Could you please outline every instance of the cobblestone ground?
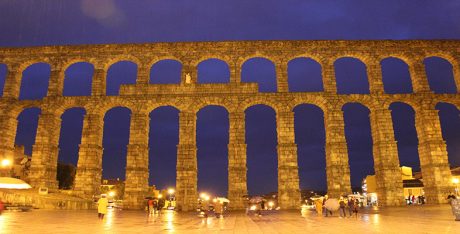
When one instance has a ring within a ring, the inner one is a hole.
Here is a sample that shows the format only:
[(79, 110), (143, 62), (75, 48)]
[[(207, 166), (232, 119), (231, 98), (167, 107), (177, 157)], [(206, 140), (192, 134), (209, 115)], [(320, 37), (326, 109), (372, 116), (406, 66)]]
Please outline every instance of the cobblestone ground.
[(83, 233), (87, 234), (98, 233), (252, 233), (308, 233), (312, 232), (323, 233), (399, 233), (460, 233), (460, 222), (454, 220), (449, 206), (427, 206), (423, 207), (412, 207), (390, 208), (378, 210), (365, 210), (356, 218), (339, 218), (336, 213), (334, 217), (318, 217), (314, 211), (307, 211), (302, 215), (300, 211), (266, 212), (260, 218), (253, 215), (248, 216), (241, 212), (232, 212), (222, 219), (217, 219), (213, 217), (206, 219), (197, 217), (194, 213), (182, 213), (166, 212), (160, 216), (156, 215), (149, 216), (145, 212), (112, 210), (103, 220), (98, 220), (95, 211), (56, 211), (36, 210), (28, 212), (15, 212), (9, 211), (0, 216), (0, 233)]

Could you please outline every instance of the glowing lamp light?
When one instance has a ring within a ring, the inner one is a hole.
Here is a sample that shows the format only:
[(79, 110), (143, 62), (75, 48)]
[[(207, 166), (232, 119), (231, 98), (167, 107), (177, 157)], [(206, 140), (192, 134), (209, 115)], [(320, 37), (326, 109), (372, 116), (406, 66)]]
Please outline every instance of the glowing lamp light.
[(204, 199), (208, 196), (207, 195), (206, 193), (200, 193), (200, 198)]
[(213, 202), (216, 203), (217, 201), (216, 197), (215, 199), (214, 197)]
[(3, 159), (1, 162), (1, 166), (3, 167), (7, 167), (11, 166), (12, 163), (11, 160), (7, 159)]
[(452, 181), (454, 184), (459, 184), (460, 183), (460, 179), (456, 178), (453, 178)]
[(111, 191), (107, 194), (111, 197), (114, 197), (116, 193), (113, 191)]
[(267, 204), (271, 207), (275, 206), (274, 205), (274, 202), (272, 201), (271, 201)]
[(160, 194), (159, 193), (158, 198), (162, 198), (163, 196), (164, 195)]
[(175, 190), (171, 188), (169, 189), (168, 190), (168, 194), (172, 195), (173, 194), (175, 193)]

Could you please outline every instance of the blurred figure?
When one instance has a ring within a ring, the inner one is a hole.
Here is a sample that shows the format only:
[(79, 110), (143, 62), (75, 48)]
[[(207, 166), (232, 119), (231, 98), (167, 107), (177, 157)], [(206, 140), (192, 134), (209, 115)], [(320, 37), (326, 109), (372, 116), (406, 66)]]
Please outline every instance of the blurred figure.
[(5, 208), (5, 207), (4, 203), (0, 200), (0, 215), (1, 215)]
[(346, 217), (346, 210), (345, 212), (346, 205), (345, 201), (343, 197), (340, 197), (339, 203), (340, 207), (339, 209), (340, 217)]
[(322, 215), (323, 209), (323, 199), (316, 199), (315, 202), (315, 207), (317, 214), (318, 215)]
[(99, 199), (97, 203), (98, 203), (98, 217), (99, 219), (103, 219), (105, 214), (107, 213), (108, 200), (105, 194), (102, 194), (100, 199)]
[(214, 212), (216, 216), (216, 218), (224, 217), (223, 216), (223, 203), (221, 201), (217, 200), (214, 205)]

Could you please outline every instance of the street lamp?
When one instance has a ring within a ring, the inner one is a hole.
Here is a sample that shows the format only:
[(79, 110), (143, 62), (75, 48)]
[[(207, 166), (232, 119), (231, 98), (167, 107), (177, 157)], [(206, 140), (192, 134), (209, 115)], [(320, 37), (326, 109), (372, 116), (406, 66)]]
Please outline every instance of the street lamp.
[(107, 194), (111, 197), (114, 197), (116, 193), (113, 191), (111, 191)]

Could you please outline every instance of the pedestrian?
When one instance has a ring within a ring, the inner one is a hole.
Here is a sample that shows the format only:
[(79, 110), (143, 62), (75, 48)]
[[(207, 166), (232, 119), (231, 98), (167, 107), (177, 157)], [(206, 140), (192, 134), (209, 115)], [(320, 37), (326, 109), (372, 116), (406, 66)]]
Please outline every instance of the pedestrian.
[(328, 199), (329, 199), (327, 195), (325, 195), (325, 199), (323, 201), (323, 205), (325, 212), (325, 216), (328, 217), (328, 215), (332, 216), (332, 211), (326, 208), (325, 204)]
[(452, 192), (448, 194), (450, 195), (447, 196), (448, 203), (450, 204), (453, 199), (456, 199), (456, 197)]
[(221, 201), (217, 200), (214, 204), (214, 212), (216, 216), (216, 218), (224, 217), (223, 216), (223, 205)]
[(163, 198), (159, 198), (158, 200), (156, 209), (158, 213), (158, 215), (161, 215), (162, 210), (165, 205), (165, 200)]
[(262, 211), (261, 213), (262, 207), (262, 201), (259, 202), (255, 205), (257, 206), (256, 209), (256, 216), (260, 216), (258, 217), (262, 216)]
[(262, 200), (260, 204), (261, 206), (261, 210), (265, 210), (265, 200)]
[(157, 208), (159, 208), (158, 205), (158, 199), (156, 198), (154, 198), (152, 203), (154, 204), (152, 204), (153, 208), (153, 214), (157, 213), (159, 209)]
[(323, 209), (323, 202), (322, 200), (324, 199), (316, 199), (315, 202), (315, 206), (317, 214), (318, 215), (322, 215)]
[(356, 219), (358, 217), (359, 205), (359, 204), (356, 200), (353, 205), (353, 214), (354, 212)]
[(155, 213), (154, 208), (154, 203), (153, 205), (154, 200), (151, 198), (149, 198), (148, 201), (148, 213), (150, 214), (154, 213), (153, 214)]
[(352, 197), (351, 196), (348, 200), (348, 205), (347, 203), (348, 207), (348, 210), (350, 218), (351, 217), (353, 212), (354, 204), (355, 203), (356, 203), (355, 199)]
[(5, 206), (3, 202), (2, 201), (1, 199), (0, 201), (0, 216), (2, 214), (5, 208)]
[(345, 201), (343, 197), (340, 197), (339, 203), (340, 207), (339, 210), (340, 208), (340, 217), (346, 217), (346, 210), (345, 212), (346, 205)]
[(105, 214), (107, 213), (108, 200), (105, 194), (102, 194), (100, 199), (99, 199), (97, 203), (98, 203), (98, 217), (99, 219), (103, 219)]
[(412, 204), (416, 204), (416, 202), (415, 195), (412, 195)]

